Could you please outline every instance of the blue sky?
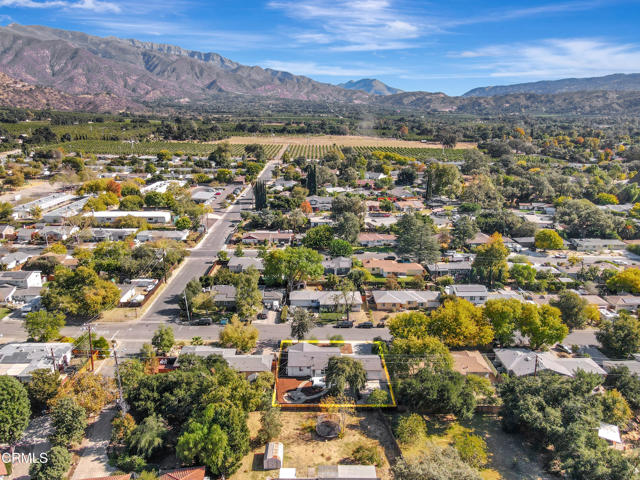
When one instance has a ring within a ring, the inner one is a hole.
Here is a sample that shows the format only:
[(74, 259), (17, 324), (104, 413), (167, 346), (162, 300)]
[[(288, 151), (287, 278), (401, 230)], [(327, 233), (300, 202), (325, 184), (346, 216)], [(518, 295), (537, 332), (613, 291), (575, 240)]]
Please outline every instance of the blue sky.
[(179, 45), (185, 48), (216, 52), (241, 63), (281, 69), (331, 83), (372, 76), (403, 90), (442, 91), (451, 95), (461, 94), (474, 87), (558, 78), (598, 76), (607, 74), (640, 72), (640, 0), (495, 1), (461, 0), (418, 1), (402, 0), (145, 0), (0, 0), (0, 23), (39, 24), (104, 36), (110, 35)]

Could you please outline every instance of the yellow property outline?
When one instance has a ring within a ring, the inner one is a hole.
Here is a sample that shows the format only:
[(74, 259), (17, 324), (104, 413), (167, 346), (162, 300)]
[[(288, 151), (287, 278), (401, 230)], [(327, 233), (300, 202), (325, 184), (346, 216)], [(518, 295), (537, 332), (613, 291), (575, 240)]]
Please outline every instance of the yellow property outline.
[(321, 406), (320, 404), (301, 404), (283, 403), (281, 404), (277, 402), (277, 392), (280, 364), (284, 347), (299, 343), (322, 344), (338, 345), (347, 344), (370, 344), (379, 346), (378, 352), (385, 375), (391, 399), (391, 403), (379, 404), (359, 404), (355, 403), (343, 404), (322, 404), (323, 407), (375, 408), (388, 408), (397, 407), (397, 405), (389, 374), (384, 357), (381, 341), (359, 341), (317, 340), (306, 340), (294, 341), (289, 339), (285, 339), (280, 341), (280, 347), (276, 365), (275, 379), (272, 397), (272, 407), (293, 407), (297, 408), (302, 407), (315, 409)]

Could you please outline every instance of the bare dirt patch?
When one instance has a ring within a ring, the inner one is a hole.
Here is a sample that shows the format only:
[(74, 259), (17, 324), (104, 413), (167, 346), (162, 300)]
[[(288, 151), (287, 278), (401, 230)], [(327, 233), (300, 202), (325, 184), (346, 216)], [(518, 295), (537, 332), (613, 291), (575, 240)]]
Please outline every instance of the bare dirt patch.
[[(391, 480), (390, 464), (394, 462), (392, 441), (384, 425), (380, 420), (375, 411), (363, 411), (349, 417), (344, 437), (330, 440), (323, 440), (314, 432), (317, 413), (281, 412), (283, 426), (281, 435), (275, 440), (284, 443), (284, 458), (283, 467), (296, 468), (298, 476), (306, 476), (309, 467), (316, 467), (320, 465), (332, 465), (352, 463), (350, 456), (357, 445), (375, 446), (379, 449), (383, 460), (382, 466), (377, 468), (378, 476), (383, 480)], [(263, 480), (270, 476), (277, 476), (278, 470), (264, 471), (262, 468), (264, 445), (255, 447), (243, 460), (241, 467), (229, 480)], [(252, 438), (254, 440), (260, 426), (259, 421), (260, 413), (252, 412), (248, 422)], [(313, 425), (313, 429), (303, 427), (306, 423)]]
[[(320, 135), (318, 136), (235, 136), (214, 143), (226, 142), (232, 144), (248, 144), (252, 143), (263, 144), (316, 145), (365, 146), (377, 146), (417, 148), (442, 148), (442, 145), (434, 142), (424, 143), (417, 141), (409, 141), (376, 137), (364, 136), (346, 136)], [(475, 148), (476, 144), (469, 142), (461, 142), (456, 144), (456, 149), (462, 149)]]

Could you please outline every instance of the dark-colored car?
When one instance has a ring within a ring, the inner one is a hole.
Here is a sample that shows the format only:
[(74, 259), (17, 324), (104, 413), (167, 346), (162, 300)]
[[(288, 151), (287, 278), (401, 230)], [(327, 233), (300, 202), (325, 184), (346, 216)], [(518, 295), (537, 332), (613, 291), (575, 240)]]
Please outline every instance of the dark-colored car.
[(363, 254), (366, 252), (363, 250), (357, 250), (353, 253), (358, 254)]
[(214, 323), (213, 322), (212, 318), (208, 317), (203, 317), (195, 320), (194, 323), (196, 325), (203, 326), (207, 325), (211, 325)]
[(376, 324), (376, 328), (385, 328), (385, 324), (384, 322), (380, 322)]
[(257, 318), (260, 319), (266, 319), (267, 317), (267, 313), (261, 312), (262, 313), (258, 313)]
[(384, 257), (384, 260), (396, 260), (396, 257), (392, 255), (391, 255)]
[(353, 322), (351, 321), (340, 321), (336, 324), (335, 328), (352, 328), (353, 326)]
[(367, 321), (362, 323), (361, 323), (357, 325), (357, 328), (373, 328), (373, 323), (369, 321)]

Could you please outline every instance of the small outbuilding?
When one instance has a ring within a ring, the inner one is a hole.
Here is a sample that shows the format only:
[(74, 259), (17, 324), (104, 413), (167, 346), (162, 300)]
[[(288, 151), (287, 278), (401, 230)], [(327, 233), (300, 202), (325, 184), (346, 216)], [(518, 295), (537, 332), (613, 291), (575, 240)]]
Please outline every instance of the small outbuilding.
[(266, 445), (265, 452), (263, 462), (263, 466), (264, 470), (271, 470), (278, 469), (282, 468), (283, 464), (283, 444), (280, 442), (270, 442)]

